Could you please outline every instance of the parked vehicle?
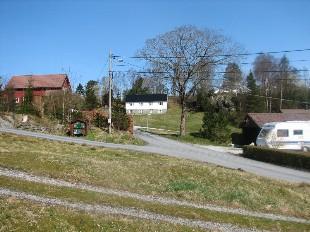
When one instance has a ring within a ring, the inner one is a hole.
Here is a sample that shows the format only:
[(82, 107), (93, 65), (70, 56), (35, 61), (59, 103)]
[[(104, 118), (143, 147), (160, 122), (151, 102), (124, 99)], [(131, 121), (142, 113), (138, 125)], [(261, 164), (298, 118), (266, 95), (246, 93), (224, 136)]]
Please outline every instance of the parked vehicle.
[(256, 146), (263, 146), (271, 148), (281, 149), (296, 150), (310, 150), (310, 121), (288, 121), (284, 122), (273, 122), (264, 124), (256, 140)]

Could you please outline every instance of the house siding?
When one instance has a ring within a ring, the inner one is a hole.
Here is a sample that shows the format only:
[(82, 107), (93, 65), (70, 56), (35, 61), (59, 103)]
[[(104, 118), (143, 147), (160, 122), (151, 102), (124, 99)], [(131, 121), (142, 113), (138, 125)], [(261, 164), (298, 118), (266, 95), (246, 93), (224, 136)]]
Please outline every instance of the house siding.
[(160, 102), (126, 102), (126, 110), (127, 114), (159, 114), (166, 113), (167, 111), (167, 101), (163, 101), (161, 105)]

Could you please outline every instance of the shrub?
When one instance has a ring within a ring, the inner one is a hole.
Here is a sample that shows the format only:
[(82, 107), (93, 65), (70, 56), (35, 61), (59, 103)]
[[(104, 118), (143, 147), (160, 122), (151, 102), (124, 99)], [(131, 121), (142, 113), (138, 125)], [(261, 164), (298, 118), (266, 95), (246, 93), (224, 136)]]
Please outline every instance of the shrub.
[(242, 156), (248, 158), (256, 160), (275, 164), (292, 167), (306, 169), (306, 170), (310, 170), (310, 153), (306, 153), (294, 151), (281, 150), (266, 148), (250, 146), (244, 146)]
[(229, 141), (230, 137), (230, 131), (228, 127), (228, 123), (227, 116), (224, 112), (220, 111), (218, 112), (210, 110), (211, 111), (206, 111), (204, 114), (202, 127), (201, 132), (203, 136), (211, 141), (216, 141), (221, 143), (225, 143)]

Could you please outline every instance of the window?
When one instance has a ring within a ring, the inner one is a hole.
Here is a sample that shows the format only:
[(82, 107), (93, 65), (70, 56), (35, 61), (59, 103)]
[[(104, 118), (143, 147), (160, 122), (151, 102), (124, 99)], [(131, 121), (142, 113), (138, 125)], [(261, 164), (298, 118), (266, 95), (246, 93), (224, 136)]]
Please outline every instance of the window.
[(289, 135), (289, 133), (287, 129), (278, 129), (277, 132), (277, 137), (288, 137)]
[(271, 129), (269, 129), (263, 128), (259, 134), (258, 137), (260, 138), (264, 138), (268, 136), (271, 131)]
[(163, 104), (162, 100), (160, 103), (159, 101), (159, 105), (163, 105)]
[(303, 130), (293, 130), (293, 134), (296, 135), (303, 135)]

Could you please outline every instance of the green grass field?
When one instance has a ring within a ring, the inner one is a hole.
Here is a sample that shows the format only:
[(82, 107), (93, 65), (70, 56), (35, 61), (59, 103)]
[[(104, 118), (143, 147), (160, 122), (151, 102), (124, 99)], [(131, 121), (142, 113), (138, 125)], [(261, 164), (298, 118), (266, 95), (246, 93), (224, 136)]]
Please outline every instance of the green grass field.
[[(73, 144), (55, 142), (23, 137), (7, 134), (0, 134), (0, 166), (28, 172), (37, 175), (42, 175), (74, 182), (80, 182), (120, 190), (124, 190), (136, 193), (167, 197), (199, 203), (208, 203), (235, 208), (239, 208), (263, 212), (275, 213), (306, 218), (310, 219), (310, 186), (306, 184), (292, 184), (270, 180), (240, 171), (227, 169), (207, 164), (157, 155), (144, 154), (142, 153), (91, 147)], [(306, 231), (309, 225), (268, 220), (208, 211), (189, 207), (165, 206), (155, 203), (142, 202), (138, 200), (90, 192), (33, 183), (6, 177), (0, 177), (0, 183), (1, 187), (52, 197), (56, 197), (71, 201), (79, 201), (89, 203), (100, 203), (109, 205), (139, 208), (153, 212), (194, 219), (209, 220), (218, 222), (233, 223), (241, 226), (272, 230), (294, 231), (297, 227), (299, 231)], [(89, 215), (84, 219), (85, 214), (57, 207), (43, 207), (42, 216), (38, 205), (28, 208), (29, 203), (25, 201), (16, 201), (12, 203), (7, 199), (2, 199), (0, 218), (6, 218), (4, 225), (1, 219), (1, 228), (12, 228), (18, 225), (18, 221), (12, 219), (17, 211), (24, 212), (31, 217), (39, 218), (37, 226), (44, 221), (49, 221), (51, 229), (58, 225), (48, 218), (49, 210), (53, 211), (60, 223), (74, 231), (82, 228), (92, 229), (95, 223), (107, 226), (108, 230), (114, 231), (118, 228), (133, 228), (128, 231), (143, 230), (148, 227), (152, 230), (167, 231), (185, 231), (189, 228), (162, 223), (143, 222), (141, 226), (138, 219), (127, 219), (116, 217)], [(27, 218), (20, 218), (20, 225), (27, 224)], [(82, 217), (85, 224), (81, 225), (77, 223)], [(116, 224), (114, 229), (109, 227), (112, 221)], [(78, 221), (70, 221), (73, 216)]]
[[(175, 104), (169, 104), (167, 114), (139, 115), (134, 115), (134, 125), (139, 126), (153, 128), (164, 129), (163, 131), (159, 130), (149, 129), (150, 132), (165, 136), (172, 139), (178, 140), (183, 142), (201, 144), (224, 145), (229, 145), (229, 143), (225, 144), (220, 144), (216, 142), (212, 142), (207, 139), (200, 136), (200, 130), (202, 126), (203, 112), (188, 112), (186, 119), (186, 135), (181, 137), (179, 134), (179, 127), (181, 110), (179, 106)], [(240, 132), (240, 129), (232, 126), (230, 128), (231, 132)]]

